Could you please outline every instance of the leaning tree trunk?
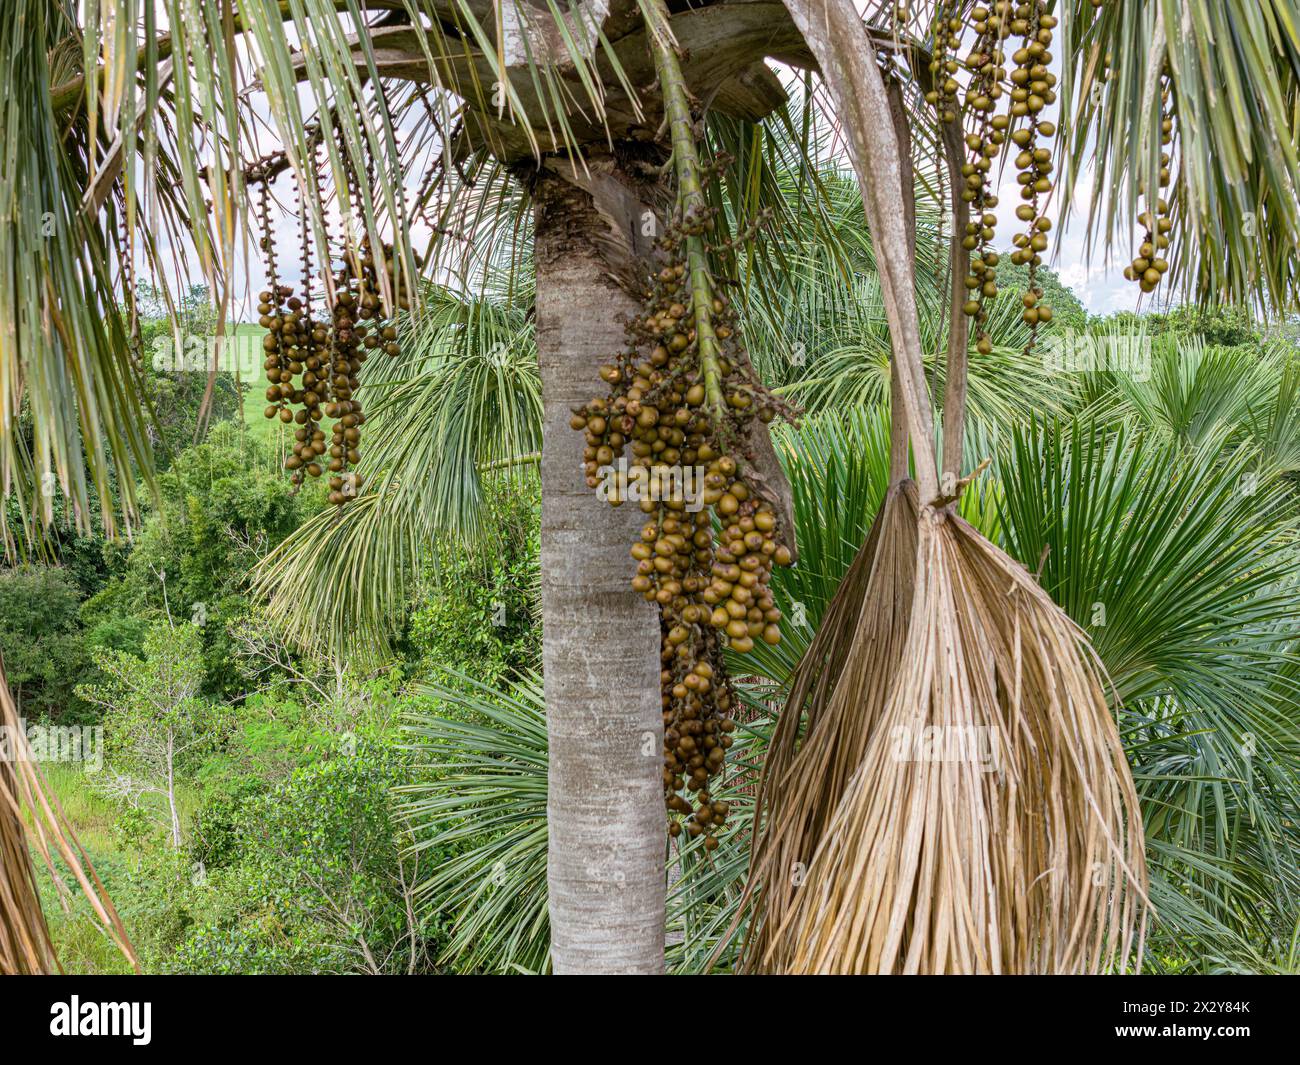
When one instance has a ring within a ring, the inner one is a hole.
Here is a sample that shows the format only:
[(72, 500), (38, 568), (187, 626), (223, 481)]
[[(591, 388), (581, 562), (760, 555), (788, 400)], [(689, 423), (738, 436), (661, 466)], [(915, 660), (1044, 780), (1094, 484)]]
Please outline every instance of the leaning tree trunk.
[(583, 436), (568, 425), (574, 409), (602, 390), (598, 369), (625, 345), (624, 322), (639, 309), (615, 275), (639, 228), (630, 188), (590, 159), (591, 173), (577, 179), (597, 193), (600, 211), (587, 191), (546, 171), (535, 189), (536, 329), (543, 393), (541, 568), (544, 684), (549, 736), (548, 882), (553, 964), (556, 973), (661, 973), (664, 967), (665, 819), (662, 784), (662, 730), (658, 656), (660, 637), (657, 611), (632, 590), (629, 548), (638, 538), (642, 515), (634, 503), (612, 508), (586, 486), (582, 469)]

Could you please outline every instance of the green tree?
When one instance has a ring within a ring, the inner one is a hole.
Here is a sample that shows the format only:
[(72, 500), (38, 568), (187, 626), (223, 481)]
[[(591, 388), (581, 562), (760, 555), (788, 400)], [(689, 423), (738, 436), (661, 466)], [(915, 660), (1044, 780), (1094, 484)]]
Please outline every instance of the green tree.
[(1214, 346), (1244, 346), (1259, 347), (1264, 339), (1264, 329), (1252, 310), (1246, 307), (1217, 304), (1183, 304), (1166, 313), (1151, 313), (1139, 315), (1132, 312), (1122, 312), (1100, 320), (1101, 324), (1127, 325), (1138, 326), (1153, 335), (1170, 335), (1180, 341), (1193, 340)]
[(103, 709), (108, 755), (104, 788), (131, 806), (157, 812), (174, 849), (182, 845), (182, 822), (178, 798), (179, 775), (203, 752), (219, 741), (223, 715), (220, 706), (202, 696), (203, 668), (200, 636), (196, 627), (188, 623), (156, 623), (145, 638), (143, 657), (112, 651), (100, 651), (94, 659), (107, 678), (102, 684), (81, 686), (79, 695)]
[(159, 616), (189, 622), (201, 631), (205, 666), (204, 689), (210, 695), (230, 698), (239, 694), (240, 679), (228, 666), (234, 652), (228, 630), (249, 613), (248, 576), (259, 558), (290, 534), (317, 501), (308, 493), (295, 494), (287, 480), (277, 472), (267, 446), (232, 422), (215, 425), (207, 439), (180, 452), (158, 482), (158, 504), (150, 510), (121, 572), (83, 606), (83, 618), (95, 643), (139, 652), (140, 618)]
[(19, 714), (32, 720), (81, 721), (85, 706), (74, 689), (88, 662), (78, 618), (78, 591), (64, 569), (34, 565), (0, 571), (0, 653)]
[(438, 668), (456, 664), (480, 680), (491, 682), (503, 677), (519, 676), (540, 663), (540, 627), (538, 623), (538, 496), (534, 487), (492, 485), (489, 511), (494, 531), (483, 546), (447, 541), (437, 548), (436, 560), (428, 566), (411, 610), (406, 639), (422, 660)]
[(231, 821), (237, 863), (204, 872), (212, 888), (227, 895), (229, 914), (200, 923), (182, 943), (172, 966), (182, 971), (206, 973), (302, 971), (413, 974), (431, 969), (430, 948), (438, 930), (437, 917), (418, 914), (413, 892), (437, 854), (410, 855), (408, 831), (396, 814), (392, 788), (406, 777), (404, 756), (377, 737), (347, 735), (322, 760), (298, 769), (267, 792), (241, 802)]

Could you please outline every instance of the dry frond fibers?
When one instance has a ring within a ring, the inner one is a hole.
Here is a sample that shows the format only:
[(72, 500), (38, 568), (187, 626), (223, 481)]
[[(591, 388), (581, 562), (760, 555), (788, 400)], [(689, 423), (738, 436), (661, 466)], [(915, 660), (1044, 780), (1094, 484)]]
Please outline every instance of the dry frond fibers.
[[(924, 507), (919, 522), (914, 601), (893, 687), (878, 710), (870, 692), (860, 710), (871, 727), (864, 753), (779, 924), (764, 932), (765, 949), (755, 968), (795, 973), (1091, 973), (1139, 965), (1147, 905), (1141, 817), (1131, 776), (1102, 688), (1102, 669), (1084, 635), (1023, 568), (953, 514)], [(916, 756), (921, 737), (981, 737), (986, 758)], [(846, 696), (857, 696), (866, 664), (848, 661), (838, 681)], [(885, 658), (883, 650), (862, 643), (857, 654)], [(778, 829), (788, 810), (773, 810)]]
[(794, 901), (807, 866), (861, 759), (877, 718), (885, 707), (902, 654), (913, 598), (918, 506), (915, 484), (908, 480), (888, 491), (868, 536), (823, 616), (816, 635), (793, 675), (790, 693), (771, 740), (756, 806), (756, 841), (748, 889), (755, 904), (743, 952), (744, 965), (753, 970), (785, 964), (781, 943), (772, 943), (772, 932), (779, 928)]

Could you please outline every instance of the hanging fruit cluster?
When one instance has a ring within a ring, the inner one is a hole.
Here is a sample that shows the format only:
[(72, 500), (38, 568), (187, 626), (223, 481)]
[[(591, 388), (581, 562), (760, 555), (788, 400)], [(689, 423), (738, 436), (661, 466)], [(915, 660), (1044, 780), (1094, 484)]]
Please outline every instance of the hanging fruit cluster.
[[(323, 380), (328, 386), (330, 398), (324, 413), (334, 420), (327, 467), (330, 474), (329, 502), (342, 505), (363, 484), (363, 475), (354, 470), (361, 458), (360, 440), (365, 414), (355, 394), (359, 386), (359, 372), (369, 353), (377, 351), (394, 358), (401, 352), (396, 323), (385, 319), (377, 264), (367, 237), (362, 239), (353, 254), (347, 254), (333, 279), (336, 296), (332, 310), (331, 360)], [(400, 279), (390, 245), (384, 243), (381, 258), (391, 292), (399, 292)], [(409, 296), (403, 290), (396, 298), (398, 309), (409, 310)]]
[(266, 393), (267, 404), (264, 414), (269, 419), (278, 417), (284, 423), (293, 422), (294, 414), (289, 407), (294, 392), (292, 368), (297, 351), (297, 309), (291, 310), (285, 302), (292, 296), (292, 288), (279, 284), (275, 248), (270, 218), (270, 197), (266, 181), (262, 180), (259, 189), (259, 220), (261, 225), (260, 248), (265, 257), (269, 288), (259, 293), (259, 325), (266, 330), (262, 344), (265, 355), (264, 366), (269, 384)]
[[(726, 750), (732, 746), (734, 696), (720, 655), (724, 645), (743, 655), (758, 642), (779, 643), (781, 614), (768, 587), (773, 565), (789, 565), (792, 551), (781, 541), (775, 509), (759, 496), (742, 472), (746, 435), (752, 418), (770, 422), (779, 404), (758, 382), (739, 340), (736, 315), (728, 301), (702, 286), (690, 269), (688, 244), (712, 223), (705, 211), (683, 217), (659, 242), (666, 262), (652, 280), (640, 316), (629, 325), (629, 348), (600, 372), (610, 391), (575, 411), (570, 425), (585, 434), (585, 481), (616, 506), (635, 498), (647, 520), (630, 554), (637, 563), (631, 586), (659, 608), (661, 624), (661, 677), (664, 742), (663, 780), (667, 810), (687, 817), (684, 830), (711, 851), (718, 845), (716, 830), (727, 820), (728, 804), (711, 796), (711, 783), (723, 769)], [(682, 824), (670, 818), (669, 834), (680, 836)]]
[(965, 136), (965, 144), (971, 154), (961, 169), (965, 184), (960, 194), (962, 199), (971, 205), (971, 217), (963, 237), (963, 247), (972, 254), (965, 282), (968, 298), (962, 309), (964, 314), (975, 319), (977, 330), (976, 347), (983, 355), (992, 352), (992, 340), (983, 327), (989, 317), (985, 304), (998, 294), (996, 271), (1000, 256), (991, 248), (997, 220), (993, 211), (998, 205), (998, 197), (991, 189), (990, 171), (1006, 140), (1009, 117), (995, 113), (997, 102), (1004, 94), (1001, 83), (1005, 58), (1002, 43), (1011, 31), (1010, 23), (996, 12), (977, 6), (971, 15), (976, 41), (966, 60), (966, 68), (973, 73), (966, 97), (966, 107), (975, 117), (976, 129)]
[[(286, 467), (292, 471), (294, 484), (301, 484), (305, 473), (318, 478), (321, 474), (321, 466), (316, 460), (324, 452), (324, 434), (320, 427), (322, 397), (326, 390), (328, 350), (329, 334), (323, 324), (313, 321), (312, 259), (306, 211), (298, 192), (301, 250), (300, 261), (305, 297), (305, 311), (300, 348), (300, 365), (288, 367), (292, 372), (302, 372), (301, 386), (287, 398), (302, 404), (302, 408), (293, 418), (300, 428), (296, 429), (292, 455), (286, 460)], [(262, 187), (264, 195), (267, 187), (264, 182)]]
[[(285, 463), (294, 485), (301, 485), (306, 477), (329, 475), (328, 502), (341, 506), (361, 488), (365, 478), (354, 469), (361, 459), (360, 441), (365, 415), (357, 396), (360, 369), (369, 352), (377, 350), (395, 358), (401, 351), (394, 315), (410, 308), (410, 297), (389, 244), (383, 244), (377, 262), (368, 238), (346, 243), (339, 253), (340, 267), (331, 277), (334, 294), (327, 322), (313, 320), (313, 251), (305, 205), (299, 197), (303, 299), (279, 281), (274, 233), (271, 223), (269, 181), (283, 165), (280, 155), (259, 159), (247, 173), (248, 182), (259, 187), (260, 246), (265, 257), (269, 288), (259, 294), (259, 324), (267, 331), (263, 339), (268, 382), (266, 416), (296, 426), (292, 451)], [(353, 203), (359, 202), (355, 176), (349, 176)], [(329, 444), (321, 422), (326, 418), (333, 419)], [(393, 316), (385, 316), (385, 288), (390, 295)], [(319, 183), (320, 165), (313, 167)], [(329, 247), (328, 227), (324, 239)]]
[(1028, 119), (1027, 125), (1016, 128), (1010, 136), (1020, 151), (1015, 160), (1023, 203), (1017, 209), (1017, 218), (1027, 224), (1026, 230), (1013, 238), (1016, 249), (1011, 256), (1013, 262), (1028, 265), (1028, 285), (1023, 297), (1022, 319), (1032, 328), (1027, 350), (1035, 344), (1038, 326), (1052, 321), (1052, 308), (1042, 302), (1043, 291), (1036, 281), (1036, 272), (1047, 249), (1051, 221), (1044, 214), (1043, 197), (1051, 192), (1052, 150), (1038, 141), (1055, 135), (1055, 124), (1038, 117), (1044, 108), (1055, 101), (1055, 76), (1047, 67), (1053, 57), (1049, 49), (1057, 19), (1047, 12), (1043, 0), (1015, 6), (1011, 27), (1012, 32), (1023, 37), (1023, 45), (1012, 54), (1011, 118)]
[(958, 98), (960, 86), (955, 77), (959, 68), (954, 51), (961, 46), (961, 21), (956, 15), (951, 4), (945, 3), (939, 6), (933, 26), (932, 56), (930, 66), (932, 87), (925, 95), (926, 101), (937, 109), (941, 122), (951, 122), (957, 119), (959, 109)]
[[(1142, 293), (1150, 293), (1156, 288), (1170, 265), (1161, 253), (1170, 243), (1168, 233), (1172, 227), (1168, 202), (1162, 197), (1156, 196), (1154, 214), (1150, 208), (1139, 216), (1138, 221), (1145, 227), (1145, 234), (1137, 255), (1124, 271), (1125, 278), (1139, 284)], [(1169, 91), (1166, 86), (1162, 92), (1161, 149), (1172, 143), (1173, 120), (1168, 116)], [(1159, 186), (1163, 189), (1171, 183), (1170, 154), (1162, 150), (1160, 155)], [(1145, 191), (1144, 186), (1140, 186), (1139, 191)]]
[[(341, 504), (347, 499), (348, 467), (360, 461), (360, 428), (365, 420), (365, 414), (354, 394), (359, 384), (359, 372), (367, 356), (362, 343), (368, 336), (366, 326), (358, 321), (360, 309), (357, 280), (352, 271), (350, 260), (345, 259), (344, 267), (334, 279), (335, 297), (331, 312), (332, 325), (329, 361), (323, 380), (331, 397), (325, 409), (327, 415), (334, 419), (329, 452), (330, 503)], [(357, 475), (353, 473), (350, 480), (355, 484)]]

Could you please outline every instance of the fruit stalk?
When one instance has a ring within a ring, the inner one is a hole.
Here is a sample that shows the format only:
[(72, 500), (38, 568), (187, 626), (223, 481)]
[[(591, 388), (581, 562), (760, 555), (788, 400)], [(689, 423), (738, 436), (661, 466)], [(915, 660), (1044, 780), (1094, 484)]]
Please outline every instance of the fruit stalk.
[(702, 229), (707, 217), (707, 207), (700, 180), (700, 165), (693, 133), (693, 121), (684, 77), (668, 26), (668, 11), (662, 0), (651, 0), (650, 6), (658, 23), (650, 28), (651, 45), (670, 133), (673, 165), (678, 186), (678, 203), (687, 235), (685, 241), (699, 362), (708, 406), (717, 426), (726, 409), (716, 340), (712, 322), (713, 291), (703, 238), (693, 221)]

